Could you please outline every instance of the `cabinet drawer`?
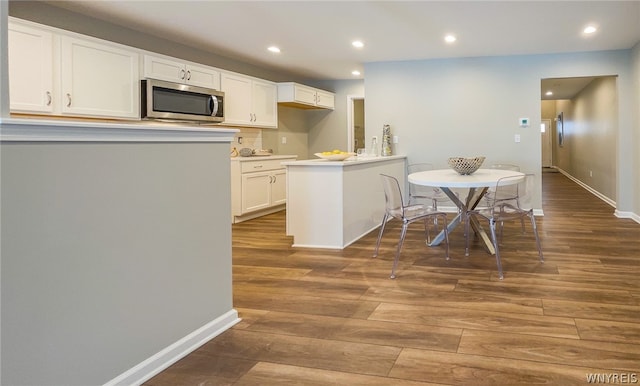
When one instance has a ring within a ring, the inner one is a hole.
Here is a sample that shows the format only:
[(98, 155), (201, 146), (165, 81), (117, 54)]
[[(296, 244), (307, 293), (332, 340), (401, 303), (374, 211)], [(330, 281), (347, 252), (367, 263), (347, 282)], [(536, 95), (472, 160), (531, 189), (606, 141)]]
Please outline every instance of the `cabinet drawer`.
[(280, 169), (285, 168), (281, 164), (284, 160), (279, 159), (275, 160), (259, 160), (255, 161), (241, 162), (241, 173), (255, 172)]

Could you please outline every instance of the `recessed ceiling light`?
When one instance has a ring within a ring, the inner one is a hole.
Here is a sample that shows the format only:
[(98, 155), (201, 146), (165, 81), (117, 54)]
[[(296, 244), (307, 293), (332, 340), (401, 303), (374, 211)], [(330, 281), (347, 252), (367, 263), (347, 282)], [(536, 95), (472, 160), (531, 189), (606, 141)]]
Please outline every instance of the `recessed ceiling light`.
[(584, 34), (592, 34), (596, 32), (597, 30), (596, 26), (590, 25), (586, 27), (585, 27), (583, 31)]
[(356, 70), (355, 70), (351, 72), (352, 75), (357, 76), (361, 75), (360, 71)]
[(554, 95), (553, 94), (553, 92), (552, 91), (548, 91), (544, 94), (548, 96)]
[(357, 40), (352, 42), (352, 45), (357, 48), (362, 48), (364, 47), (364, 43), (361, 41)]
[(268, 46), (268, 50), (273, 53), (280, 53), (281, 51), (278, 47), (274, 46), (270, 46), (269, 48)]
[(447, 43), (452, 43), (456, 41), (457, 39), (455, 35), (449, 34), (445, 36), (444, 39)]

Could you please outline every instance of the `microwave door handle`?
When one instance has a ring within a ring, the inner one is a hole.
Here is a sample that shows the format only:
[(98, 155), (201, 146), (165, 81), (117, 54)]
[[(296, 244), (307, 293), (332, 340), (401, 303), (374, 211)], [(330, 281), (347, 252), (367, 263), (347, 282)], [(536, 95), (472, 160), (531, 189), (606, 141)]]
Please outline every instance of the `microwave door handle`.
[(211, 96), (210, 102), (210, 106), (212, 111), (211, 116), (216, 116), (218, 111), (219, 106), (217, 97), (213, 96)]

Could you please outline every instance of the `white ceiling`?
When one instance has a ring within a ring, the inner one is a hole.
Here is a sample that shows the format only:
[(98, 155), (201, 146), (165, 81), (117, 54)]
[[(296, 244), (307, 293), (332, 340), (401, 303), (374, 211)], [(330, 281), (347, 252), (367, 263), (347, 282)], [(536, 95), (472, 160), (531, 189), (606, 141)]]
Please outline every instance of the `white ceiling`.
[[(310, 79), (351, 79), (351, 70), (360, 70), (365, 77), (363, 64), (367, 62), (484, 56), (492, 56), (628, 49), (640, 41), (640, 1), (316, 1), (216, 1), (92, 0), (88, 1), (50, 1), (52, 5), (62, 7), (230, 58)], [(581, 31), (588, 23), (598, 27), (598, 32), (586, 38)], [(453, 45), (446, 44), (443, 38), (446, 33), (454, 33), (458, 39)], [(350, 43), (356, 39), (364, 41), (364, 49), (355, 49)], [(266, 48), (274, 44), (281, 48), (281, 54), (271, 54)]]

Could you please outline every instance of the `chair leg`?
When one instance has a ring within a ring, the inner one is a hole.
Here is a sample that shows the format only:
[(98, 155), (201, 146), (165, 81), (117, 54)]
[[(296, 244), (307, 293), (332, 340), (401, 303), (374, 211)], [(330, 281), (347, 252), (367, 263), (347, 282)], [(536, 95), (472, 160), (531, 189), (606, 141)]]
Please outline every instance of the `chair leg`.
[(496, 260), (498, 271), (500, 281), (501, 279), (502, 281), (504, 277), (502, 267), (498, 243), (496, 236), (496, 224), (494, 220), (490, 218), (490, 226), (492, 238), (494, 245)]
[(407, 222), (403, 222), (403, 224), (400, 237), (398, 244), (394, 261), (390, 277), (391, 279), (395, 279), (396, 278), (395, 271), (396, 271), (399, 260), (400, 255), (404, 240), (407, 230), (409, 224)]
[(539, 237), (535, 220), (533, 213), (531, 213), (530, 216), (531, 221), (533, 230), (535, 236), (536, 244), (538, 250), (540, 262), (544, 263), (544, 260), (542, 251)]
[(429, 223), (428, 218), (425, 218), (424, 221), (425, 231), (426, 243), (428, 246), (431, 242), (431, 240), (429, 228)]
[(378, 255), (379, 247), (383, 233), (384, 233), (385, 226), (389, 216), (386, 212), (383, 218), (379, 234), (377, 240), (374, 252), (373, 257), (377, 257)]

